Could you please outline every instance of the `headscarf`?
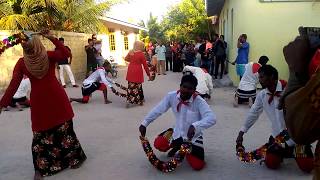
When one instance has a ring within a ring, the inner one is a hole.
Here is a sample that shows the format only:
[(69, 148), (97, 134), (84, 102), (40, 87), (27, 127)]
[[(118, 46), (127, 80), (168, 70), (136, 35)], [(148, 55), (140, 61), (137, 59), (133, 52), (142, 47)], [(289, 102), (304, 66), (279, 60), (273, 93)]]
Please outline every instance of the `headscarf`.
[(143, 42), (139, 41), (135, 41), (134, 43), (133, 50), (136, 51), (143, 51), (141, 52), (145, 51), (145, 46)]
[(47, 73), (49, 68), (49, 62), (47, 52), (44, 46), (41, 42), (38, 36), (33, 36), (23, 47), (24, 62), (27, 69), (33, 76), (39, 79), (43, 78)]

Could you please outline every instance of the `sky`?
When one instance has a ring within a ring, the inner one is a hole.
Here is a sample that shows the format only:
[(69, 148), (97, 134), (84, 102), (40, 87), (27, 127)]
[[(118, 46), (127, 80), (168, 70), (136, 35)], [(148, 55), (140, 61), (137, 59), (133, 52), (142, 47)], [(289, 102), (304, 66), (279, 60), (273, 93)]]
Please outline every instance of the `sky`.
[(168, 8), (172, 5), (174, 5), (182, 1), (180, 0), (129, 0), (129, 2), (127, 3), (122, 4), (114, 6), (108, 14), (110, 16), (121, 20), (128, 21), (134, 23), (140, 22), (140, 20), (144, 20), (145, 22), (148, 20), (150, 12), (152, 12), (152, 16), (156, 16), (161, 20), (164, 15), (168, 12)]

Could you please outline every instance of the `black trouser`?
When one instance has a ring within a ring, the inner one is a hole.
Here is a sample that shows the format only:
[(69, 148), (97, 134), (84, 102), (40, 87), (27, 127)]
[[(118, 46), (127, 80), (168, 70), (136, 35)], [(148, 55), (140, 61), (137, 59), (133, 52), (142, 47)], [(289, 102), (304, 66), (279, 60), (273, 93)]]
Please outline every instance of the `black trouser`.
[[(202, 147), (192, 144), (192, 148), (191, 155), (195, 156), (196, 157), (201, 160), (204, 160), (204, 151), (203, 147)], [(172, 139), (171, 146), (173, 150), (174, 151), (176, 152), (181, 149), (180, 148), (183, 143), (184, 142), (182, 138), (180, 136), (180, 138), (173, 140)], [(199, 140), (195, 141), (198, 143), (203, 144), (202, 139), (202, 135), (201, 137), (200, 135)]]
[[(172, 61), (172, 57), (166, 57), (166, 71), (170, 70), (171, 72), (172, 70), (173, 62)], [(169, 69), (169, 67), (170, 67), (170, 68)]]
[(224, 71), (225, 65), (225, 61), (224, 56), (216, 56), (215, 65), (215, 75), (214, 73), (215, 78), (217, 78), (220, 64), (221, 64), (221, 67), (220, 78), (222, 78)]

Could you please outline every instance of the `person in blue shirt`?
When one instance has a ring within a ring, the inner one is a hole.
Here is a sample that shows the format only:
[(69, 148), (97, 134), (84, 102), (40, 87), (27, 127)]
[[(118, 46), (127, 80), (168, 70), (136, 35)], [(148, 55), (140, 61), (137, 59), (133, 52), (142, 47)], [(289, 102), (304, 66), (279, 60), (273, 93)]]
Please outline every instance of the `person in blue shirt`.
[(245, 66), (248, 62), (249, 50), (250, 47), (248, 42), (247, 41), (247, 36), (246, 34), (242, 34), (238, 39), (238, 45), (237, 43), (238, 50), (238, 54), (236, 60), (231, 64), (235, 65), (236, 63), (236, 69), (237, 73), (240, 77), (240, 81), (245, 71)]

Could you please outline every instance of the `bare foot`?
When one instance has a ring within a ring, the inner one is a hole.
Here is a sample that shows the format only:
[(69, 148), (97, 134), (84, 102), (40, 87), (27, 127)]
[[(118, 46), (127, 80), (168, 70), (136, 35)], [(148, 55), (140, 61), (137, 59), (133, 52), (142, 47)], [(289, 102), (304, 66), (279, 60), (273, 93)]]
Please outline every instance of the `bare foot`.
[(113, 102), (108, 100), (107, 100), (106, 99), (105, 104), (109, 104)]
[(43, 180), (43, 178), (39, 172), (37, 171), (36, 171), (34, 176), (34, 180)]

